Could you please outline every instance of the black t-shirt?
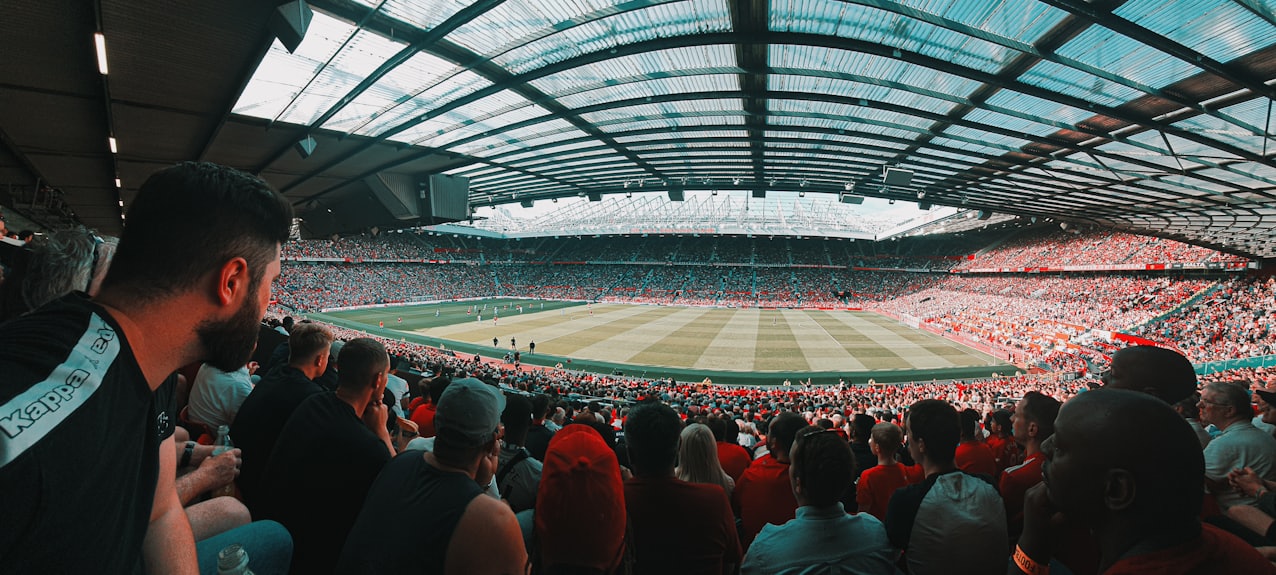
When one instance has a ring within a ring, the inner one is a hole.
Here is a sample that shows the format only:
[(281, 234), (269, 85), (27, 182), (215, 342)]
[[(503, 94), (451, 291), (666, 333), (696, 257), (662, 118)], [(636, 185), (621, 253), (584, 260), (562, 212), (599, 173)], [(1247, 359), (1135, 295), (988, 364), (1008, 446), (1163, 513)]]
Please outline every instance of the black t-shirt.
[(0, 332), (0, 573), (142, 573), (142, 546), (149, 521), (158, 474), (159, 440), (155, 425), (160, 411), (119, 325), (101, 308), (77, 292), (51, 303), (32, 314), (10, 321)]
[(336, 570), (338, 574), (374, 575), (388, 573), (443, 574), (446, 563), (446, 553), (453, 533), (470, 502), (485, 491), (473, 479), (461, 473), (441, 471), (425, 461), (422, 451), (412, 450), (399, 455), (387, 464), (372, 486), (355, 523), (348, 536)]
[(533, 425), (529, 428), (525, 442), (525, 447), (535, 459), (543, 462), (549, 442), (555, 434), (542, 424), (540, 425)]
[(294, 549), (291, 573), (307, 575), (332, 572), (349, 530), (359, 512), (370, 486), (391, 456), (385, 444), (365, 426), (352, 407), (332, 393), (325, 392), (308, 397), (295, 411), (280, 434), (261, 485), (263, 518), (279, 521), (293, 536)]
[(260, 515), (258, 496), (262, 479), (277, 438), (296, 408), (309, 396), (323, 392), (322, 388), (293, 366), (283, 365), (272, 370), (263, 378), (245, 400), (237, 413), (230, 430), (231, 437), (236, 447), (241, 449), (241, 471), (236, 481), (247, 505), (254, 516)]

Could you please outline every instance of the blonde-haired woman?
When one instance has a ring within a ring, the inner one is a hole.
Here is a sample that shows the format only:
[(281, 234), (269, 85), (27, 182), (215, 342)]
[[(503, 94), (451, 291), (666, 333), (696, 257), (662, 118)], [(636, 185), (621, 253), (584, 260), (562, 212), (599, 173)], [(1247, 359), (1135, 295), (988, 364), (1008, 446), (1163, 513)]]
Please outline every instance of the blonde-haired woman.
[(677, 478), (689, 482), (721, 486), (729, 499), (734, 489), (734, 481), (722, 468), (718, 457), (716, 441), (710, 429), (704, 424), (694, 423), (684, 428), (680, 436), (678, 459), (678, 465), (675, 471)]

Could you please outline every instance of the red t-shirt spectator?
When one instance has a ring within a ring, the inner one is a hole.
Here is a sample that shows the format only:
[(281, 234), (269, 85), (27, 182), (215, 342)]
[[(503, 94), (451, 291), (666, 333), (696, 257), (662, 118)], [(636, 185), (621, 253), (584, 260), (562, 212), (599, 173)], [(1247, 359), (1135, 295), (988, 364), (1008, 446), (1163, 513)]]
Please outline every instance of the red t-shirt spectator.
[(1262, 557), (1256, 549), (1237, 537), (1209, 524), (1202, 524), (1201, 537), (1186, 544), (1148, 553), (1122, 558), (1105, 571), (1104, 575), (1185, 575), (1198, 573), (1221, 574), (1276, 574), (1276, 566)]
[(879, 465), (865, 470), (860, 476), (856, 489), (856, 499), (860, 512), (866, 512), (884, 522), (888, 504), (895, 491), (911, 483), (906, 475), (907, 467), (900, 463), (896, 463), (889, 465)]
[(1008, 531), (1012, 538), (1016, 538), (1022, 530), (1023, 524), (1023, 511), (1025, 494), (1028, 489), (1042, 481), (1041, 469), (1043, 460), (1043, 456), (1039, 453), (1032, 456), (1019, 466), (1008, 468), (1003, 474), (1000, 481), (1000, 492), (1005, 505), (1008, 522)]
[(635, 478), (624, 483), (626, 509), (631, 526), (636, 565), (635, 575), (660, 574), (679, 572), (712, 574), (732, 572), (741, 562), (742, 552), (730, 505), (723, 490), (716, 485), (694, 484), (672, 478)]
[(742, 446), (725, 442), (717, 442), (717, 447), (718, 455), (722, 468), (734, 481), (738, 483), (742, 475), (752, 462), (752, 459), (747, 450)]
[(434, 423), (436, 408), (433, 402), (429, 402), (419, 406), (411, 412), (410, 419), (418, 425), (419, 437), (425, 438), (434, 437), (436, 434)]
[(756, 460), (747, 468), (736, 485), (732, 502), (742, 520), (741, 541), (746, 549), (765, 524), (782, 525), (795, 517), (795, 512), (798, 506), (792, 491), (789, 475), (789, 464), (779, 462), (770, 453)]
[(955, 454), (955, 464), (961, 470), (971, 474), (983, 474), (992, 479), (996, 479), (996, 463), (993, 451), (983, 441), (971, 441), (961, 443), (957, 446)]

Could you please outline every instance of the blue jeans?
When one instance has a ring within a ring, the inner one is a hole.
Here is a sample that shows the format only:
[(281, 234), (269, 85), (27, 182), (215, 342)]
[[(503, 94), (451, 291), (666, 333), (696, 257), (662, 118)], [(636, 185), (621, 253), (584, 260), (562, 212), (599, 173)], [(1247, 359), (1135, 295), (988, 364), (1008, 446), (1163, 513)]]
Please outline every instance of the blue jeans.
[(197, 551), (199, 568), (201, 575), (217, 575), (217, 555), (223, 548), (236, 543), (240, 544), (248, 555), (249, 561), (249, 569), (256, 575), (287, 575), (291, 562), (293, 547), (291, 536), (282, 525), (274, 521), (256, 521), (197, 542)]

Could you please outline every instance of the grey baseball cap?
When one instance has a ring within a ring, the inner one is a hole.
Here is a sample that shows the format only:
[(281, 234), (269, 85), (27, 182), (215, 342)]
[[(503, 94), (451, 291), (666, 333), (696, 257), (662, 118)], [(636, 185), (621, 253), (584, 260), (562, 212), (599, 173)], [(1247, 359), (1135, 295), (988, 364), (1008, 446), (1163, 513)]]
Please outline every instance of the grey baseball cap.
[(470, 447), (480, 446), (492, 440), (496, 433), (505, 404), (505, 398), (497, 387), (485, 383), (475, 378), (465, 378), (452, 381), (441, 396), (434, 421), (437, 435)]

